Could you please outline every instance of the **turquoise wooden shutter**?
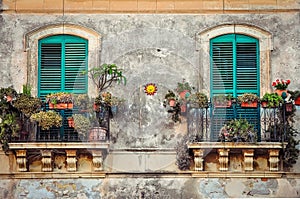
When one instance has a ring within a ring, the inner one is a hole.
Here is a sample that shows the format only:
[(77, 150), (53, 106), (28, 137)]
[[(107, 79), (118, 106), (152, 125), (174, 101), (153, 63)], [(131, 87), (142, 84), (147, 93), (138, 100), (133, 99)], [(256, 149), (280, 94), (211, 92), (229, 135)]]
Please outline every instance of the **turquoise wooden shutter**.
[[(83, 75), (82, 72), (87, 70), (88, 50), (88, 41), (82, 38), (69, 35), (55, 35), (43, 39), (39, 41), (39, 55), (38, 96), (43, 98), (50, 93), (60, 92), (83, 93), (87, 93), (87, 75)], [(64, 119), (64, 125), (58, 130), (59, 134), (52, 136), (59, 140), (68, 140), (69, 137), (77, 137), (73, 130), (68, 127), (66, 118), (72, 115), (74, 110), (59, 110)]]
[(87, 93), (87, 76), (82, 74), (82, 70), (83, 71), (87, 70), (87, 40), (77, 37), (69, 35), (58, 35), (45, 38), (39, 41), (39, 76), (38, 95), (43, 97), (49, 93), (60, 92)]
[[(258, 95), (260, 94), (259, 85), (259, 49), (258, 40), (248, 36), (236, 34), (230, 34), (217, 37), (211, 40), (210, 44), (211, 64), (211, 97), (218, 94), (231, 94), (234, 98), (245, 93), (254, 93)], [(260, 131), (259, 126), (260, 114), (259, 109), (243, 109), (238, 106), (235, 106), (231, 108), (224, 108), (212, 109), (211, 116), (212, 119), (211, 124), (211, 140), (216, 141), (218, 138), (220, 128), (228, 121), (234, 118), (246, 118), (250, 123), (254, 124), (258, 132)]]

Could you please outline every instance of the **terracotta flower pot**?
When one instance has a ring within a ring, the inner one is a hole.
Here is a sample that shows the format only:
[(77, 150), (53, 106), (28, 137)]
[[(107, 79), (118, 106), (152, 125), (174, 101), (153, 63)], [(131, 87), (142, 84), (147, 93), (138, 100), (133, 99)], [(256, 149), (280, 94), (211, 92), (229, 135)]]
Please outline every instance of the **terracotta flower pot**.
[(276, 93), (280, 96), (282, 96), (283, 91), (284, 92), (287, 93), (287, 90), (282, 90), (276, 89), (275, 92)]
[(259, 102), (255, 101), (250, 103), (246, 102), (242, 102), (241, 104), (241, 107), (248, 108), (257, 108), (258, 104), (258, 103)]
[(230, 100), (226, 101), (222, 102), (224, 103), (219, 103), (215, 102), (214, 105), (215, 108), (227, 108), (231, 107), (232, 103), (232, 101)]
[(300, 97), (299, 97), (295, 99), (295, 105), (300, 106)]
[(169, 105), (172, 107), (174, 107), (176, 105), (176, 101), (174, 99), (170, 99), (169, 101)]

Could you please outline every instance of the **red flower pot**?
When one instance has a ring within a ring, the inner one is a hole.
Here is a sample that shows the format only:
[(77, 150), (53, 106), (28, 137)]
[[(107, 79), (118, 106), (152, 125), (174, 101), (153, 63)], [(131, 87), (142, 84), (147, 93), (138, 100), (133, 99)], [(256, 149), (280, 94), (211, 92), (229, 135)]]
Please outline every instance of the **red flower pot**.
[(243, 102), (241, 103), (241, 107), (246, 108), (257, 108), (258, 104), (258, 102), (256, 101), (252, 102), (248, 103), (250, 102)]

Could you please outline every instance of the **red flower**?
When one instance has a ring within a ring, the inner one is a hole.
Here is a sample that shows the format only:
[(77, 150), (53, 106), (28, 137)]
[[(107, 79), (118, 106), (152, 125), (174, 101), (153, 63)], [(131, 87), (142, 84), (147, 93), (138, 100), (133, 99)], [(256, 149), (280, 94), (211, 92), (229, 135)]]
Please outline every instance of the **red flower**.
[(287, 84), (290, 84), (291, 81), (288, 79), (287, 82)]
[(276, 86), (276, 82), (274, 82), (273, 81), (272, 86)]

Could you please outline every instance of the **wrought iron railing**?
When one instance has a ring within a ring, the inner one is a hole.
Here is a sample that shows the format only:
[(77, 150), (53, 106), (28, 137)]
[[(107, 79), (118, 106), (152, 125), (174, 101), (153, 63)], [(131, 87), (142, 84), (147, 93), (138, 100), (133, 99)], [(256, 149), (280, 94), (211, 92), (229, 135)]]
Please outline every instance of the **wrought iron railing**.
[(189, 136), (192, 140), (196, 142), (213, 141), (220, 141), (219, 136), (221, 128), (231, 120), (234, 119), (238, 119), (242, 118), (247, 119), (248, 122), (253, 125), (258, 137), (257, 141), (271, 142), (286, 141), (287, 122), (285, 117), (287, 113), (286, 106), (291, 104), (281, 104), (280, 106), (271, 108), (263, 107), (259, 103), (257, 108), (242, 108), (238, 103), (234, 102), (231, 107), (227, 108), (220, 108), (214, 107), (213, 103), (209, 103), (207, 107), (201, 108), (197, 108), (190, 106), (192, 105), (187, 104), (187, 120), (188, 132)]
[(102, 107), (93, 113), (92, 112), (94, 118), (90, 120), (96, 120), (90, 129), (86, 129), (86, 133), (78, 133), (73, 127), (69, 127), (68, 123), (67, 118), (73, 114), (83, 114), (87, 117), (92, 117), (85, 114), (87, 113), (82, 113), (75, 108), (71, 110), (55, 110), (63, 117), (63, 124), (60, 128), (53, 127), (48, 130), (42, 130), (35, 122), (31, 122), (29, 118), (23, 119), (24, 123), (21, 126), (22, 130), (20, 131), (19, 135), (11, 138), (11, 142), (91, 142), (96, 141), (105, 142), (110, 140), (110, 124), (111, 112), (110, 107)]

